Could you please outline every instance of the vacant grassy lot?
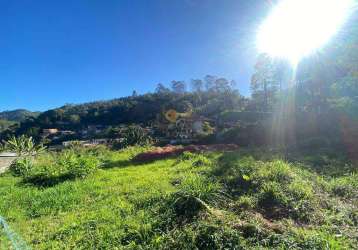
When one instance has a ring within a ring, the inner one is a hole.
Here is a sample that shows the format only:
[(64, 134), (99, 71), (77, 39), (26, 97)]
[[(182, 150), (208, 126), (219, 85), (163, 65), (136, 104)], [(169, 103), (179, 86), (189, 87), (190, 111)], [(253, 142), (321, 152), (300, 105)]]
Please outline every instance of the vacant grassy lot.
[[(293, 156), (289, 159), (283, 160), (278, 156), (257, 151), (228, 153), (213, 153), (206, 155), (199, 155), (187, 153), (175, 159), (167, 159), (144, 164), (133, 163), (129, 160), (143, 148), (132, 148), (119, 152), (102, 150), (94, 155), (101, 161), (101, 167), (86, 177), (76, 178), (56, 173), (48, 176), (46, 180), (37, 178), (16, 177), (10, 172), (0, 175), (0, 215), (6, 219), (12, 229), (20, 235), (31, 248), (36, 249), (289, 249), (354, 249), (357, 245), (358, 214), (357, 210), (358, 178), (356, 168), (348, 162), (333, 155)], [(10, 249), (10, 242), (0, 228), (0, 249)], [(47, 156), (43, 156), (38, 162), (50, 162)], [(89, 153), (82, 150), (84, 157)]]

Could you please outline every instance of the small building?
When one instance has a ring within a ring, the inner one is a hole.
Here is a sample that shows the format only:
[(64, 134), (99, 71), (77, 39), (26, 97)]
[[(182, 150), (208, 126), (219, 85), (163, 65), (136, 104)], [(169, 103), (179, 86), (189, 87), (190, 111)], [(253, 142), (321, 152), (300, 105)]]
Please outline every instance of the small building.
[(43, 129), (42, 133), (42, 137), (48, 137), (48, 136), (57, 134), (59, 131), (58, 129), (54, 128), (51, 128), (47, 129)]
[(83, 145), (89, 141), (82, 141), (72, 140), (70, 141), (64, 141), (62, 142), (62, 146), (67, 147), (68, 147), (76, 143), (77, 144)]
[(47, 135), (55, 134), (59, 132), (59, 130), (55, 128), (51, 128), (49, 129), (43, 129), (43, 134), (49, 134)]
[(68, 135), (72, 135), (76, 133), (73, 131), (67, 130), (63, 130), (58, 132), (63, 136)]

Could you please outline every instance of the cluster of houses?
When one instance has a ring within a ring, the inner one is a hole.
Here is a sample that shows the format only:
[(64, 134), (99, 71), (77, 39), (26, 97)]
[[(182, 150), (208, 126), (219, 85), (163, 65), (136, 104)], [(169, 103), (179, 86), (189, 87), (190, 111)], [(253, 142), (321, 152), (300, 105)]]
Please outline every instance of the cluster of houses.
[[(205, 118), (194, 114), (190, 111), (185, 113), (180, 113), (172, 109), (170, 109), (158, 115), (156, 121), (150, 126), (142, 127), (146, 133), (157, 139), (158, 141), (172, 144), (181, 143), (190, 143), (196, 141), (198, 137), (206, 134), (210, 134), (212, 129), (210, 125), (212, 122)], [(102, 144), (110, 144), (116, 141), (121, 141), (121, 137), (122, 131), (126, 129), (128, 125), (122, 124), (115, 127), (116, 131), (115, 136), (111, 135), (109, 126), (97, 125), (90, 125), (85, 128), (76, 131), (68, 130), (63, 130), (56, 128), (51, 128), (43, 129), (41, 136), (46, 141), (51, 142), (52, 145), (61, 145), (65, 148), (75, 141), (85, 146), (92, 146)]]
[(46, 138), (50, 137), (53, 139), (58, 139), (65, 136), (74, 135), (78, 134), (82, 136), (82, 137), (86, 137), (92, 135), (96, 135), (102, 133), (105, 129), (109, 128), (108, 127), (100, 125), (90, 125), (85, 129), (81, 129), (80, 131), (62, 130), (61, 130), (57, 128), (53, 128), (43, 129), (41, 136), (44, 138)]
[[(56, 128), (48, 128), (42, 130), (41, 136), (44, 141), (51, 142), (51, 148), (55, 149), (63, 147), (67, 147), (75, 143), (88, 147), (99, 145), (106, 145), (111, 144), (119, 142), (123, 139), (118, 135), (114, 138), (107, 135), (108, 130), (112, 127), (100, 125), (90, 125), (85, 128), (77, 131), (67, 130), (63, 130)], [(127, 126), (122, 124), (116, 127), (119, 135)], [(152, 128), (146, 127), (145, 130), (147, 133), (152, 134), (153, 132)]]

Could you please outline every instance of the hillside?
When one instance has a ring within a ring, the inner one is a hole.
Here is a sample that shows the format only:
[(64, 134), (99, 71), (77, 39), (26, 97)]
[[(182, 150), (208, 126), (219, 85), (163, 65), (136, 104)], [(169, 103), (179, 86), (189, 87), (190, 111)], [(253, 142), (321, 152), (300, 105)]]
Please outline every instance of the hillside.
[(6, 111), (0, 112), (0, 133), (6, 130), (11, 126), (21, 122), (23, 122), (28, 118), (33, 117), (33, 118), (37, 117), (40, 113), (41, 112), (32, 112), (27, 110), (21, 109), (17, 109), (19, 110)]
[(23, 109), (16, 109), (18, 110), (6, 111), (0, 112), (0, 120), (5, 120), (15, 122), (22, 122), (31, 117), (36, 117), (41, 113), (39, 112), (33, 112)]
[[(38, 141), (43, 140), (42, 133), (44, 129), (53, 128), (71, 133), (71, 136), (64, 136), (53, 142), (56, 143), (65, 140), (75, 139), (79, 140), (84, 139), (84, 134), (89, 137), (88, 129), (99, 126), (102, 132), (91, 136), (106, 138), (113, 136), (113, 132), (126, 125), (135, 124), (153, 129), (154, 124), (158, 121), (158, 117), (163, 116), (163, 113), (169, 110), (174, 110), (179, 113), (191, 112), (197, 118), (203, 118), (215, 122), (223, 112), (232, 111), (243, 111), (247, 105), (247, 98), (243, 97), (239, 92), (230, 85), (230, 81), (223, 78), (211, 77), (215, 79), (215, 84), (211, 87), (204, 90), (180, 92), (176, 90), (171, 90), (159, 85), (154, 93), (149, 93), (142, 95), (135, 95), (111, 100), (94, 102), (75, 105), (67, 105), (41, 113), (37, 117), (21, 122), (19, 126), (0, 133), (0, 139), (7, 139), (13, 135), (20, 135), (25, 134), (34, 138)], [(52, 143), (50, 138), (46, 138), (47, 143)], [(159, 135), (161, 131), (156, 131)]]
[[(145, 163), (131, 162), (132, 157), (147, 148), (131, 148), (117, 152), (100, 149), (79, 152), (89, 158), (91, 154), (102, 161), (101, 168), (86, 177), (72, 179), (69, 175), (46, 169), (52, 174), (35, 177), (15, 177), (8, 173), (0, 177), (0, 215), (6, 218), (12, 230), (18, 234), (32, 249), (301, 249), (353, 249), (357, 246), (358, 206), (357, 202), (358, 188), (357, 170), (349, 161), (331, 154), (292, 155), (284, 161), (280, 155), (274, 156), (272, 152), (241, 150), (229, 153), (214, 153), (196, 154), (186, 153), (182, 156)], [(36, 167), (41, 170), (44, 163), (52, 162), (53, 155), (44, 155), (37, 160)], [(0, 249), (8, 249), (10, 243), (3, 233), (0, 237)], [(71, 152), (62, 153), (57, 157), (68, 157)]]
[(7, 120), (0, 120), (0, 132), (4, 131), (10, 127), (10, 126), (15, 124), (16, 122), (11, 121)]

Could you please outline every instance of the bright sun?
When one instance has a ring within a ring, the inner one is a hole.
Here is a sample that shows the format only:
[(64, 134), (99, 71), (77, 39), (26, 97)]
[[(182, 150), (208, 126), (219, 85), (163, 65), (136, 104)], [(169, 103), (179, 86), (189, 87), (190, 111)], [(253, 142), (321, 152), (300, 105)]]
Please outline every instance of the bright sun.
[(272, 12), (260, 27), (257, 39), (257, 45), (259, 52), (266, 53), (274, 57), (280, 57), (288, 59), (294, 64), (298, 63), (303, 57), (313, 52), (325, 44), (340, 28), (348, 17), (353, 8), (354, 0), (281, 0), (274, 8)]

